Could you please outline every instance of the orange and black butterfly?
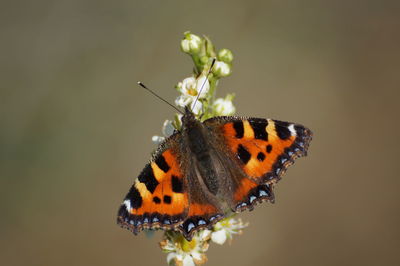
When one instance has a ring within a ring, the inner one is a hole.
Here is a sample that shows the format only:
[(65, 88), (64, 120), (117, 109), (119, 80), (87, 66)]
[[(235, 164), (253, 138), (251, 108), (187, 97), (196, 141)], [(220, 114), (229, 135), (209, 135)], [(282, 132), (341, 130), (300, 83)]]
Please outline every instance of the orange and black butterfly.
[(164, 141), (153, 155), (150, 161), (139, 175), (124, 200), (119, 210), (117, 220), (120, 225), (132, 231), (136, 234), (143, 229), (169, 229), (179, 231), (189, 240), (193, 237), (194, 232), (204, 228), (209, 228), (217, 222), (230, 214), (248, 209), (252, 209), (257, 202), (266, 201), (274, 202), (273, 187), (296, 158), (306, 156), (308, 147), (312, 137), (312, 132), (302, 125), (270, 119), (229, 116), (214, 117), (203, 122), (197, 120), (192, 112), (186, 107), (182, 120), (182, 128)]

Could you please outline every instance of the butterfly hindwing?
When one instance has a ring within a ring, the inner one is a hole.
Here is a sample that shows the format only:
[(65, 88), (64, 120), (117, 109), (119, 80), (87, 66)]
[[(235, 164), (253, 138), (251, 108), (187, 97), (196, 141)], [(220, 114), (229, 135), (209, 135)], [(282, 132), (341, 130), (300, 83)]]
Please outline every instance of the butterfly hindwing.
[(142, 229), (171, 228), (175, 228), (184, 221), (188, 213), (188, 197), (186, 180), (181, 170), (179, 156), (179, 145), (177, 141), (180, 133), (176, 133), (164, 142), (153, 156), (150, 162), (145, 167), (137, 178), (123, 202), (118, 213), (118, 223), (136, 233)]
[(231, 117), (215, 117), (205, 121), (204, 124), (220, 138), (226, 147), (228, 156), (234, 157), (235, 162), (241, 169), (243, 174), (237, 173), (231, 177), (236, 180), (237, 185), (234, 189), (233, 200), (236, 205), (236, 211), (253, 208), (254, 203), (263, 200), (274, 201), (273, 188), (273, 184), (277, 182), (289, 166), (293, 163), (295, 159), (306, 154), (312, 135), (310, 130), (300, 125), (271, 119)]
[[(222, 209), (220, 201), (209, 191), (204, 183), (202, 178), (197, 171), (198, 167), (196, 162), (192, 162), (191, 164), (186, 164), (186, 166), (190, 166), (190, 169), (186, 169), (189, 197), (189, 205), (188, 214), (186, 220), (177, 228), (182, 232), (186, 239), (190, 240), (195, 232), (203, 228), (210, 228), (214, 224), (223, 218), (225, 213)], [(192, 158), (186, 158), (189, 160), (195, 160)]]

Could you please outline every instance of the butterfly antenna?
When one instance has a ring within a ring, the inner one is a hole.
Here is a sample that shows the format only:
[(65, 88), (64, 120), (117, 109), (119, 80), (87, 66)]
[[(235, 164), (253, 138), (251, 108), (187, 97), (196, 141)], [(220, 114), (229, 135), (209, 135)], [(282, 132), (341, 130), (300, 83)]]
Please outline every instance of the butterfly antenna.
[(203, 83), (196, 98), (192, 109), (194, 109), (195, 105), (196, 105), (200, 95), (201, 95), (201, 93), (205, 84), (208, 80), (208, 77), (211, 72), (216, 60), (216, 58), (213, 58), (213, 60), (209, 69), (207, 73), (206, 78)]
[(164, 99), (160, 96), (144, 85), (142, 82), (138, 81), (138, 85), (140, 85), (140, 86), (148, 91), (161, 100), (173, 108), (180, 113), (182, 114), (184, 113), (175, 106), (170, 103), (166, 100)]

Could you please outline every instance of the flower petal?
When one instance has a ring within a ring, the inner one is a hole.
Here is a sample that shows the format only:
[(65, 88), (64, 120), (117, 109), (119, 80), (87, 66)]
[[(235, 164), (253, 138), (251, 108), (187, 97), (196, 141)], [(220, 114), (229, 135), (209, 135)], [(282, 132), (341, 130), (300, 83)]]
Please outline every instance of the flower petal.
[(203, 104), (199, 101), (196, 102), (196, 103), (193, 101), (190, 106), (193, 113), (197, 116), (199, 116), (202, 112)]
[(179, 92), (185, 95), (194, 96), (191, 93), (193, 89), (196, 89), (196, 79), (193, 77), (188, 77), (190, 78), (186, 78), (182, 81)]
[(175, 104), (178, 106), (184, 107), (188, 105), (189, 103), (193, 101), (193, 97), (186, 95), (182, 95), (180, 96), (175, 100)]
[(219, 244), (220, 245), (224, 244), (227, 238), (226, 231), (223, 229), (212, 233), (211, 236), (211, 240), (215, 243)]
[(158, 145), (158, 144), (162, 143), (165, 139), (165, 138), (160, 136), (154, 135), (156, 136), (152, 136), (152, 142)]
[(210, 88), (210, 85), (208, 80), (206, 76), (200, 76), (197, 80), (196, 87), (197, 93), (200, 93), (199, 98), (199, 99), (204, 98), (206, 97), (208, 92)]
[(192, 257), (190, 255), (186, 255), (185, 257), (184, 255), (183, 262), (183, 266), (195, 266), (195, 264)]
[(176, 259), (176, 257), (177, 253), (173, 252), (170, 252), (167, 256), (167, 263), (170, 264), (171, 264), (172, 260)]
[(172, 135), (174, 133), (175, 129), (173, 125), (172, 126), (172, 121), (170, 120), (166, 120), (163, 125), (162, 131), (164, 135), (164, 136), (168, 137)]
[(205, 229), (199, 232), (199, 237), (202, 241), (206, 241), (210, 239), (212, 231), (207, 229)]
[(191, 255), (195, 264), (198, 265), (204, 264), (207, 260), (207, 258), (205, 254), (198, 252), (192, 252)]

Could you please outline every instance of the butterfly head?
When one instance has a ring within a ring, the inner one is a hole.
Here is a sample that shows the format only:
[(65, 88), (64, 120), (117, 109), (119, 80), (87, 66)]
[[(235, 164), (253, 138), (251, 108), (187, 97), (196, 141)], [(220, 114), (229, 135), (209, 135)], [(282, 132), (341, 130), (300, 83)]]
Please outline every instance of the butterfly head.
[(184, 114), (181, 120), (182, 122), (182, 132), (184, 132), (188, 133), (193, 131), (197, 131), (196, 129), (200, 130), (200, 129), (202, 126), (202, 124), (199, 119), (197, 119), (195, 115), (190, 108), (186, 106), (185, 109)]
[(184, 125), (197, 120), (194, 114), (187, 105), (185, 108), (184, 114), (182, 118), (182, 124)]

